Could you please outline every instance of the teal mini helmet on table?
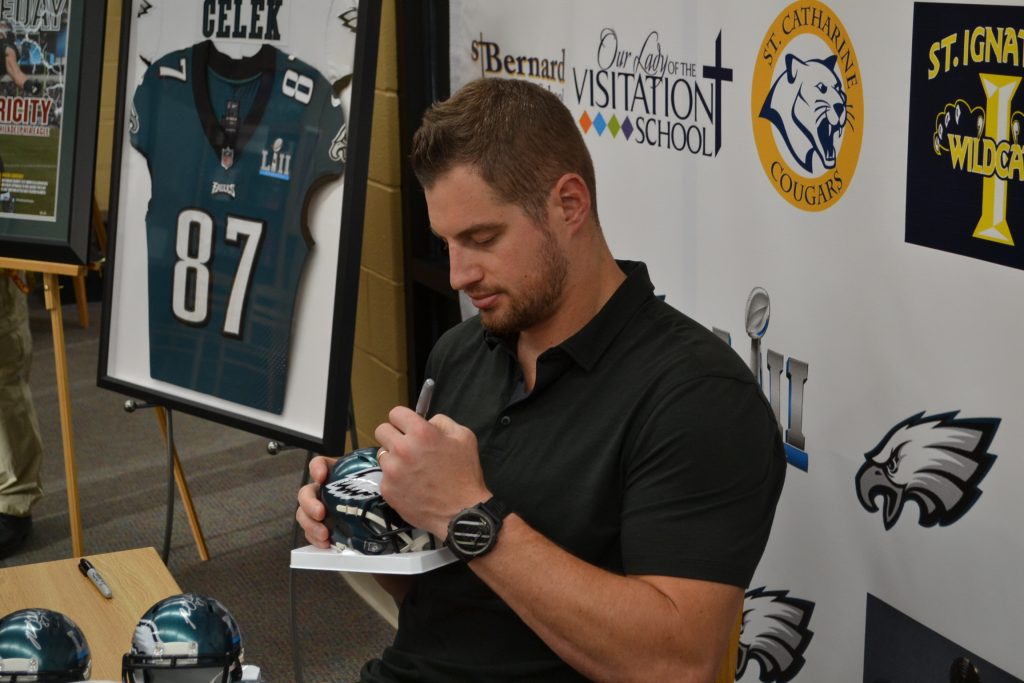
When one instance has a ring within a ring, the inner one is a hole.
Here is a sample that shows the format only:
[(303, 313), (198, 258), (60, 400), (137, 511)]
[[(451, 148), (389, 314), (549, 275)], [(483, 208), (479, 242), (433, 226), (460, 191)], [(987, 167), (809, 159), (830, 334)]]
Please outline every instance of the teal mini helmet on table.
[(88, 680), (91, 668), (91, 656), (88, 644), (83, 632), (72, 620), (62, 613), (46, 609), (34, 608), (16, 611), (0, 619), (0, 683), (22, 683), (32, 681), (43, 683), (66, 683)]
[(433, 535), (425, 531), (412, 527), (385, 501), (380, 492), (381, 471), (377, 457), (378, 446), (355, 450), (339, 458), (330, 471), (327, 479), (319, 492), (319, 498), (326, 508), (325, 524), (331, 531), (331, 545), (338, 550), (351, 549), (367, 555), (378, 555), (434, 549), (440, 547)]
[(159, 683), (165, 681), (201, 681), (205, 683), (229, 683), (242, 679), (243, 642), (240, 630), (231, 613), (215, 598), (185, 592), (160, 600), (144, 613), (135, 628), (130, 651), (122, 657), (122, 683)]

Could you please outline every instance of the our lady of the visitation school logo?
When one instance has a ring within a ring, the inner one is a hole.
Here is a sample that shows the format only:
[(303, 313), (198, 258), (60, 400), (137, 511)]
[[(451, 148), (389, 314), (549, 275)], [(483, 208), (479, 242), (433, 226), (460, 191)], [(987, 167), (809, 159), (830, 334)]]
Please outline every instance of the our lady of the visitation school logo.
[(794, 2), (781, 12), (768, 29), (760, 46), (753, 77), (751, 111), (755, 141), (764, 170), (775, 189), (794, 206), (809, 211), (821, 211), (835, 204), (849, 187), (859, 158), (864, 123), (860, 68), (851, 39), (837, 15), (824, 3), (811, 0)]

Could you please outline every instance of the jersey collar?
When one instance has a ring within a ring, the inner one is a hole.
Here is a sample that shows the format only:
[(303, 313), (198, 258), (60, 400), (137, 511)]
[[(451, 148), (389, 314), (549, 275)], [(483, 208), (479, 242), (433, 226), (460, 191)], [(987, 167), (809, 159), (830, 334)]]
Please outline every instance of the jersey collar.
[[(254, 55), (240, 59), (234, 59), (218, 51), (210, 39), (193, 46), (192, 67), (193, 93), (202, 126), (209, 142), (219, 157), (222, 149), (228, 147), (237, 152), (245, 147), (261, 120), (270, 97), (275, 75), (276, 59), (276, 49), (267, 43)], [(261, 77), (258, 93), (252, 106), (242, 122), (237, 134), (233, 135), (224, 130), (213, 109), (209, 93), (208, 68), (223, 78), (234, 80), (244, 80), (257, 76)]]

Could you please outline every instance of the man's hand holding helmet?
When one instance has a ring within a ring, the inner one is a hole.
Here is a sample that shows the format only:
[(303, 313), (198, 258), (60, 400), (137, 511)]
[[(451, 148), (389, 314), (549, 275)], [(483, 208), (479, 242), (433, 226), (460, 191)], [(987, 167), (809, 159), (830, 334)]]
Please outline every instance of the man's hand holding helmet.
[(476, 437), (470, 429), (441, 414), (436, 414), (428, 421), (408, 408), (400, 406), (390, 410), (389, 421), (376, 427), (375, 437), (387, 453), (380, 465), (382, 472), (381, 491), (385, 500), (409, 523), (417, 528), (427, 530), (440, 540), (446, 538), (449, 521), (461, 510), (488, 499), (491, 495), (485, 484), (480, 464)]
[(296, 512), (296, 519), (304, 531), (305, 538), (316, 547), (325, 549), (330, 547), (330, 531), (324, 523), (326, 508), (318, 497), (319, 489), (325, 482), (332, 467), (338, 459), (321, 456), (317, 456), (310, 461), (309, 468), (311, 483), (304, 486), (299, 490), (298, 497), (299, 506)]

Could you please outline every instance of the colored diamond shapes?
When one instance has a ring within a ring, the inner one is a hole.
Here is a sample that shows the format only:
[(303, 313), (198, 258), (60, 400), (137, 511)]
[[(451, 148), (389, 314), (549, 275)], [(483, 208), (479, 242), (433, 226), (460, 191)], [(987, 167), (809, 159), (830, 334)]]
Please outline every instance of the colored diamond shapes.
[(606, 119), (602, 113), (598, 112), (595, 117), (591, 118), (588, 111), (584, 111), (579, 118), (578, 121), (584, 133), (588, 133), (593, 128), (599, 136), (604, 134), (605, 130), (609, 131), (612, 137), (616, 139), (620, 131), (623, 135), (627, 141), (632, 135), (636, 129), (629, 116), (620, 121), (616, 114), (612, 114), (610, 118)]
[(585, 133), (589, 132), (590, 127), (592, 126), (592, 122), (587, 111), (584, 111), (579, 120), (579, 122), (584, 132)]
[(608, 129), (611, 133), (613, 138), (617, 136), (620, 130), (620, 125), (616, 115), (613, 114), (611, 118), (608, 123)]

